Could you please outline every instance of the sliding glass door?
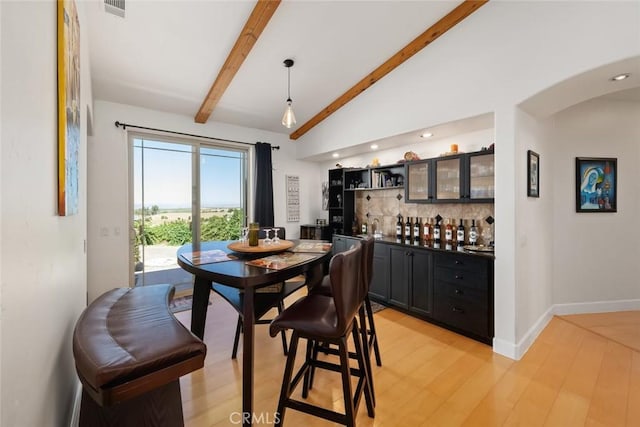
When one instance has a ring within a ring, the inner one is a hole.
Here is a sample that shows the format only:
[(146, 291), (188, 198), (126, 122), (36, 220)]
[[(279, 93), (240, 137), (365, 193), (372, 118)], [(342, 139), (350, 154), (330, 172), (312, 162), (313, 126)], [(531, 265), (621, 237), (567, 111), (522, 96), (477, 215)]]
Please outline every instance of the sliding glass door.
[(190, 292), (192, 285), (192, 276), (178, 266), (176, 260), (176, 249), (186, 243), (197, 243), (201, 241), (237, 239), (246, 221), (247, 150), (195, 141), (143, 136), (132, 136), (130, 140), (132, 151), (132, 171), (133, 205), (131, 221), (134, 235), (131, 242), (131, 248), (135, 287), (159, 283), (175, 284), (178, 295)]

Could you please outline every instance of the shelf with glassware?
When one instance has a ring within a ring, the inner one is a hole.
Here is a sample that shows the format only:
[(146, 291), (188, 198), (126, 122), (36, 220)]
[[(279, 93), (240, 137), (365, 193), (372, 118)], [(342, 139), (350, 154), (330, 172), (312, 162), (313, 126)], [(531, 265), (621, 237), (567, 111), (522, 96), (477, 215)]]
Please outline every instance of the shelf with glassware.
[(405, 197), (407, 202), (425, 203), (450, 202), (457, 202), (492, 203), (494, 199), (494, 150), (483, 150), (478, 152), (464, 153), (417, 161), (409, 162), (405, 165), (405, 172), (407, 179), (405, 190)]
[(347, 169), (340, 168), (329, 170), (328, 176), (329, 182), (329, 197), (328, 201), (329, 221), (329, 228), (333, 234), (342, 234), (351, 232), (350, 226), (353, 222), (354, 208), (354, 196), (352, 192), (350, 193), (345, 192), (345, 179), (347, 179), (346, 173)]
[(369, 168), (349, 169), (345, 169), (345, 191), (357, 191), (383, 189), (403, 188), (405, 179), (403, 164), (395, 164), (397, 165), (379, 166)]

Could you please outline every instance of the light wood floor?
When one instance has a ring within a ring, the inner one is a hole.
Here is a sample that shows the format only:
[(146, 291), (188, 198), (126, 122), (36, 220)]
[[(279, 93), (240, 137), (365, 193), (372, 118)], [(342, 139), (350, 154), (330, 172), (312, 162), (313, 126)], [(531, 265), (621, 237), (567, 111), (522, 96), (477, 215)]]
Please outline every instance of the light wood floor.
[[(357, 426), (584, 426), (640, 426), (640, 352), (604, 336), (602, 329), (597, 333), (555, 316), (524, 357), (517, 362), (493, 353), (490, 347), (390, 309), (375, 314), (383, 360), (383, 367), (373, 367), (377, 402), (375, 419), (367, 418), (364, 400), (359, 407)], [(241, 359), (234, 361), (230, 359), (236, 314), (225, 302), (216, 297), (208, 312), (205, 340), (208, 352), (204, 368), (180, 379), (186, 427), (215, 426), (234, 426), (241, 410)], [(269, 338), (267, 325), (257, 325), (256, 329), (255, 392), (254, 412), (263, 418), (255, 425), (271, 425), (276, 407), (285, 363), (279, 338)], [(319, 370), (309, 401), (342, 410), (342, 393), (338, 374)], [(331, 426), (329, 422), (288, 409), (284, 426)], [(189, 326), (190, 310), (176, 315), (185, 325)], [(604, 316), (599, 315), (598, 324), (602, 324)]]

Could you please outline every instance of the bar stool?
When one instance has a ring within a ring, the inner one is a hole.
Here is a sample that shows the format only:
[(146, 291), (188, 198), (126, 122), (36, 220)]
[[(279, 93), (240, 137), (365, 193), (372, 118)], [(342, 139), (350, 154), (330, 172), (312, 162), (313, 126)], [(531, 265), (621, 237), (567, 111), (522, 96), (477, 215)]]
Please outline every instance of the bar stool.
[[(374, 352), (377, 366), (382, 366), (381, 358), (377, 336), (371, 302), (369, 296), (369, 291), (373, 275), (373, 259), (375, 238), (369, 236), (360, 241), (363, 247), (362, 268), (362, 277), (366, 284), (366, 294), (364, 302), (364, 307), (366, 314), (366, 318), (367, 322), (361, 322), (366, 331), (366, 340), (369, 353)], [(315, 286), (309, 289), (309, 294), (317, 294), (331, 295), (331, 287), (327, 276), (323, 281)]]
[[(278, 417), (276, 426), (282, 425), (287, 407), (348, 426), (354, 426), (356, 413), (361, 397), (364, 392), (369, 417), (373, 418), (375, 414), (371, 387), (365, 359), (368, 355), (362, 345), (356, 315), (364, 302), (365, 290), (360, 275), (362, 249), (359, 245), (332, 257), (329, 268), (329, 279), (333, 296), (318, 294), (308, 295), (300, 299), (287, 308), (271, 322), (270, 335), (274, 337), (283, 330), (289, 329), (293, 330), (277, 411)], [(291, 396), (299, 382), (304, 378), (302, 397), (307, 398), (311, 367), (330, 370), (341, 373), (345, 412), (344, 414), (294, 399)], [(319, 361), (311, 356), (314, 342), (325, 342), (337, 346), (341, 364)], [(293, 371), (298, 345), (300, 337), (307, 340), (306, 358), (303, 364), (293, 377)], [(351, 333), (353, 340), (358, 368), (350, 368), (347, 340)], [(359, 379), (352, 394), (351, 375)]]
[[(256, 320), (254, 324), (269, 324), (272, 319), (262, 319), (274, 306), (280, 314), (284, 309), (284, 298), (304, 286), (304, 281), (296, 280), (293, 279), (279, 284), (278, 289), (269, 288), (264, 290), (257, 290), (254, 298), (255, 310), (254, 315)], [(244, 304), (243, 292), (236, 288), (216, 283), (212, 283), (212, 290), (224, 298), (230, 305), (236, 309), (238, 316), (231, 358), (236, 359), (241, 334), (243, 327), (243, 318), (242, 316)], [(283, 330), (281, 337), (284, 355), (286, 356), (288, 352), (286, 335)], [(259, 230), (259, 238), (263, 240), (266, 236), (266, 230), (276, 228), (274, 227), (261, 227)], [(281, 239), (286, 239), (286, 229), (283, 227), (279, 227), (277, 235)]]

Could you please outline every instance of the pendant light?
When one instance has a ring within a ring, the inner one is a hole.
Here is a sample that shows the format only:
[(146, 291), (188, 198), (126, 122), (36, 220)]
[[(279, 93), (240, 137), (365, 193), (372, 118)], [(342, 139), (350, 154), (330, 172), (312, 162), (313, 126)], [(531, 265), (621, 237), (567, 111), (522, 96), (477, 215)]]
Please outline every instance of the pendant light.
[(294, 64), (294, 61), (291, 59), (287, 59), (284, 61), (284, 65), (287, 69), (288, 75), (288, 97), (286, 101), (287, 106), (282, 119), (282, 125), (289, 129), (296, 124), (296, 120), (295, 115), (293, 111), (292, 104), (292, 100), (290, 94), (290, 72), (291, 68)]

